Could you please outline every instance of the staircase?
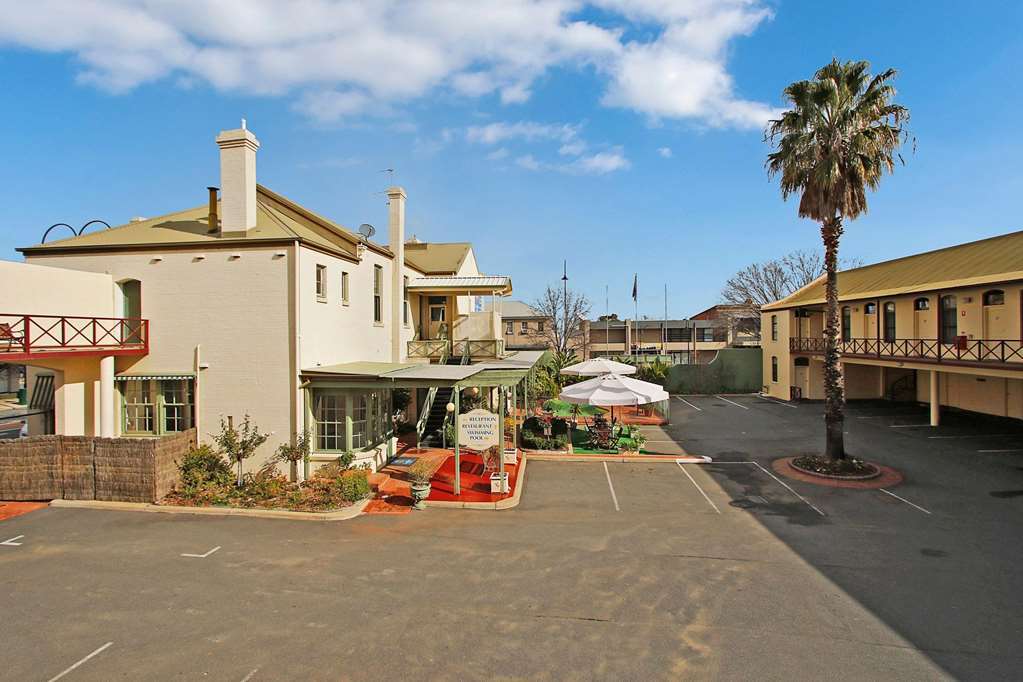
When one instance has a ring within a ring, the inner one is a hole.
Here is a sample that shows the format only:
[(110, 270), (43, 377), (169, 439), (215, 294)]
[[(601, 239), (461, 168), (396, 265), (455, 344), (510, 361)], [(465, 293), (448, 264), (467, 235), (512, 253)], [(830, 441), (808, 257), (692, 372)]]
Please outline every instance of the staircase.
[[(444, 446), (443, 437), (443, 425), (447, 415), (446, 406), (451, 400), (453, 391), (451, 387), (439, 387), (427, 418), (420, 443), (424, 446), (431, 447), (440, 447)], [(454, 365), (465, 364), (465, 357), (452, 357), (447, 359), (445, 364)]]

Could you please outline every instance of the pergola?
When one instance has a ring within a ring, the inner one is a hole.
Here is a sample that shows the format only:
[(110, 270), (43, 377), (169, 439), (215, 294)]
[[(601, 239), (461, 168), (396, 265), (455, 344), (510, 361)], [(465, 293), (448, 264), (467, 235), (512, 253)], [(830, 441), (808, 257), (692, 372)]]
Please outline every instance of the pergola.
[[(519, 385), (522, 384), (523, 405), (528, 407), (528, 378), (546, 351), (519, 351), (502, 359), (466, 365), (453, 365), (414, 363), (359, 362), (312, 368), (302, 371), (303, 387), (307, 391), (312, 388), (377, 389), (424, 389), (451, 387), (454, 410), (455, 439), (452, 443), (455, 461), (454, 495), (460, 494), (460, 476), (461, 450), (459, 442), (460, 396), (462, 390), (474, 387), (482, 389), (496, 389), (498, 394), (499, 438), (501, 453), (499, 460), (499, 475), (504, 482), (504, 431), (506, 398), (510, 395), (513, 406), (519, 405)], [(515, 411), (514, 443), (518, 444), (521, 424)], [(312, 421), (311, 407), (307, 398), (306, 403), (307, 424)]]

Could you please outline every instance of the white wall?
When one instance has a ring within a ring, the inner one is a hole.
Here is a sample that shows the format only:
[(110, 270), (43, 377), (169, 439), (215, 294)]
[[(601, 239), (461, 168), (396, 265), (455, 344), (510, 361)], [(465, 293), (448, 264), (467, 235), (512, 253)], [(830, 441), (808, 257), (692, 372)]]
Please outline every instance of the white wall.
[(214, 249), (161, 252), (162, 261), (154, 260), (154, 252), (32, 256), (31, 262), (75, 270), (106, 273), (113, 282), (136, 278), (141, 282), (142, 316), (150, 320), (150, 354), (141, 358), (127, 357), (117, 358), (117, 372), (154, 373), (194, 372), (197, 345), (201, 345), (201, 361), (209, 364), (209, 368), (199, 372), (196, 415), (201, 439), (218, 430), (221, 415), (233, 415), (237, 424), (248, 413), (262, 430), (275, 432), (256, 459), (267, 455), (281, 442), (288, 440), (294, 428), (291, 397), (289, 297), (289, 251), (271, 247), (250, 247), (243, 250)]
[(0, 289), (5, 302), (0, 308), (0, 312), (14, 314), (101, 317), (121, 316), (114, 313), (115, 289), (112, 277), (106, 274), (80, 272), (34, 264), (0, 260)]

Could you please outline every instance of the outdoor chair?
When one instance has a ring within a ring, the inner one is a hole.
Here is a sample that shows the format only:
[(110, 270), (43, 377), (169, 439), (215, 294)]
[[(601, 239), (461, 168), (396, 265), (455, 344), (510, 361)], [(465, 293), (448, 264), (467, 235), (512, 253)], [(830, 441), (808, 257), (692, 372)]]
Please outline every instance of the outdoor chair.
[(480, 475), (485, 478), (488, 472), (496, 472), (500, 470), (501, 458), (503, 454), (498, 446), (493, 446), (479, 453), (483, 463), (483, 471)]
[(23, 344), (23, 337), (16, 336), (9, 323), (0, 323), (0, 343), (6, 341), (7, 345), (6, 349), (8, 352), (12, 351), (15, 345), (20, 346)]

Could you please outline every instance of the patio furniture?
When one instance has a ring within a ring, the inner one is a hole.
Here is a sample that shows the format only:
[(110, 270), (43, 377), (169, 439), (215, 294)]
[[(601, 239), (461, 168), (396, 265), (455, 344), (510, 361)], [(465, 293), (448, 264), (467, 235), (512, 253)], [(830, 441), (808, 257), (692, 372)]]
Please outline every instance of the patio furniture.
[(7, 351), (11, 351), (16, 344), (19, 347), (23, 345), (23, 337), (17, 336), (16, 337), (9, 323), (0, 323), (0, 342), (7, 341)]
[(479, 453), (484, 467), (481, 476), (485, 478), (488, 471), (493, 472), (498, 472), (501, 468), (501, 464), (502, 452), (500, 446), (493, 446)]

